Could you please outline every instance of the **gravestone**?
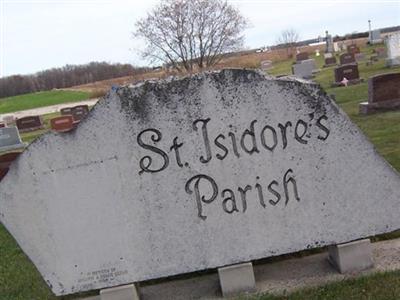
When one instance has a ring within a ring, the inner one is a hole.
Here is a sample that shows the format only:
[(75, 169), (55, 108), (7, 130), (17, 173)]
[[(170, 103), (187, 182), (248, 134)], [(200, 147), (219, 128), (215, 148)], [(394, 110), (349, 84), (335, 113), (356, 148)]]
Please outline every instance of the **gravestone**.
[(334, 69), (335, 81), (334, 85), (336, 86), (340, 86), (343, 79), (345, 78), (348, 80), (346, 84), (355, 84), (359, 83), (361, 79), (360, 79), (359, 75), (358, 66), (357, 64), (346, 64), (348, 65), (339, 66)]
[(7, 173), (9, 169), (10, 164), (20, 155), (20, 152), (12, 152), (8, 153), (0, 155), (0, 182), (2, 179)]
[(73, 107), (73, 111), (72, 112), (73, 118), (75, 122), (79, 122), (85, 118), (88, 114), (89, 113), (89, 109), (88, 105), (81, 105)]
[(51, 128), (53, 130), (59, 132), (66, 132), (72, 130), (74, 127), (74, 120), (72, 115), (65, 115), (63, 116), (57, 117), (50, 120)]
[(366, 60), (366, 57), (364, 53), (356, 53), (354, 56), (356, 62), (360, 62)]
[(304, 60), (298, 63), (292, 65), (292, 74), (297, 77), (305, 79), (309, 79), (313, 77), (313, 74), (317, 71), (316, 66), (315, 60), (313, 59), (307, 59), (309, 60)]
[(43, 128), (43, 124), (40, 116), (28, 116), (16, 120), (16, 125), (20, 133), (21, 132), (26, 132), (38, 130)]
[(306, 60), (303, 60), (299, 63), (304, 64), (308, 64), (312, 66), (313, 70), (313, 71), (317, 71), (317, 67), (316, 62), (314, 59), (310, 59)]
[(89, 108), (88, 105), (77, 105), (79, 106), (64, 108), (60, 110), (62, 116), (63, 115), (72, 115), (74, 120), (74, 122), (79, 122), (87, 116), (89, 112)]
[(325, 52), (329, 53), (333, 53), (335, 51), (334, 48), (332, 35), (328, 34), (328, 31), (326, 31), (326, 36), (325, 40), (326, 44), (326, 48)]
[(331, 53), (324, 53), (324, 59), (328, 58), (332, 58), (334, 55)]
[(13, 150), (18, 149), (25, 147), (25, 145), (21, 140), (17, 127), (11, 126), (13, 127), (8, 127), (0, 128), (0, 152)]
[(382, 74), (371, 77), (368, 81), (368, 102), (364, 102), (360, 103), (359, 109), (361, 114), (367, 114), (376, 112), (381, 111), (386, 111), (391, 110), (400, 109), (400, 73), (390, 73), (386, 74)]
[(391, 34), (387, 37), (385, 41), (387, 49), (387, 59), (386, 64), (388, 67), (392, 67), (399, 66), (400, 64), (400, 33), (394, 33), (396, 34)]
[(324, 67), (335, 66), (336, 64), (336, 57), (332, 56), (334, 57), (326, 58), (325, 57), (325, 62)]
[(9, 172), (0, 183), (0, 220), (32, 261), (56, 295), (63, 295), (235, 264), (315, 247), (337, 244), (400, 229), (400, 178), (393, 168), (379, 156), (370, 142), (318, 85), (288, 78), (274, 79), (254, 71), (232, 69), (195, 75), (177, 80), (147, 82), (131, 87), (121, 87), (97, 103), (86, 120), (71, 134), (48, 133), (33, 142), (10, 167)]
[(383, 39), (381, 37), (381, 33), (379, 29), (374, 29), (376, 30), (370, 31), (369, 36), (369, 43), (371, 44), (375, 44), (382, 43), (383, 41)]
[(376, 48), (374, 51), (376, 54), (378, 58), (386, 58), (386, 49), (383, 47), (378, 47), (380, 48)]
[(340, 50), (339, 46), (337, 42), (334, 42), (333, 44), (334, 52), (339, 52)]
[(309, 58), (309, 56), (307, 52), (301, 52), (297, 54), (296, 57), (296, 61), (299, 62), (304, 60), (308, 60)]
[(356, 62), (355, 57), (353, 53), (344, 53), (342, 54), (341, 54), (339, 58), (341, 66), (342, 65), (351, 64)]
[(65, 107), (67, 108), (62, 108), (60, 111), (61, 115), (72, 115), (73, 109), (73, 107)]
[(350, 45), (347, 48), (347, 52), (353, 54), (353, 55), (357, 53), (360, 53), (360, 50), (358, 46), (354, 44)]
[(269, 70), (273, 68), (272, 63), (272, 61), (270, 60), (263, 60), (265, 61), (261, 61), (260, 66), (261, 64), (261, 69), (265, 71)]

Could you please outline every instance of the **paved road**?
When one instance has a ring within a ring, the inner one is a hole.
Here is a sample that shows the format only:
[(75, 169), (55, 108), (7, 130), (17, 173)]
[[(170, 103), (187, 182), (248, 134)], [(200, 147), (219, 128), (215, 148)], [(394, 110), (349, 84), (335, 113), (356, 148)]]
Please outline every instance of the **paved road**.
[(8, 115), (12, 115), (16, 118), (20, 118), (28, 116), (38, 115), (42, 115), (51, 113), (58, 112), (63, 108), (75, 106), (80, 105), (87, 105), (91, 106), (95, 104), (96, 104), (99, 99), (95, 98), (96, 99), (93, 99), (77, 102), (68, 103), (60, 104), (32, 109), (14, 112), (10, 113), (0, 114), (0, 120), (3, 120), (3, 117)]

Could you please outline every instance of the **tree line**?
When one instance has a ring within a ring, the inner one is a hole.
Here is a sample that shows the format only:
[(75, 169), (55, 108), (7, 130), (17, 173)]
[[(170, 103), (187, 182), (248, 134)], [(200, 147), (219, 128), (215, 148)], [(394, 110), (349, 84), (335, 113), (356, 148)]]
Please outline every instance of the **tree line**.
[(138, 68), (128, 64), (110, 64), (106, 62), (92, 62), (84, 65), (69, 65), (59, 68), (54, 68), (46, 70), (30, 75), (16, 75), (0, 78), (0, 98), (35, 92), (61, 88), (65, 88), (83, 84), (91, 83), (96, 81), (108, 79), (125, 76), (129, 76), (144, 73), (149, 70), (146, 68)]

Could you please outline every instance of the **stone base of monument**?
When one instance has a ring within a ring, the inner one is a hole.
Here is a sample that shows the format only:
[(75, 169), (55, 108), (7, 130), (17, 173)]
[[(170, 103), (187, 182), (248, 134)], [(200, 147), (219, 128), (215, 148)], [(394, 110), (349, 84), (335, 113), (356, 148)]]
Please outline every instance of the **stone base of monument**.
[(251, 262), (246, 262), (248, 263), (243, 263), (224, 267), (218, 268), (219, 278), (223, 297), (229, 297), (248, 292), (254, 292), (256, 288), (253, 267)]
[(42, 124), (41, 126), (37, 126), (29, 128), (19, 129), (20, 134), (21, 133), (24, 133), (31, 132), (39, 130), (44, 129), (44, 127)]
[[(353, 85), (358, 84), (364, 81), (365, 80), (361, 78), (359, 79), (348, 80), (347, 85)], [(331, 87), (337, 87), (346, 86), (341, 82), (336, 82), (332, 83)]]
[(139, 294), (138, 287), (134, 284), (128, 284), (130, 285), (125, 285), (111, 288), (103, 289), (100, 292), (100, 300), (139, 300)]
[(335, 268), (341, 273), (346, 273), (357, 272), (368, 269), (373, 267), (374, 263), (373, 263), (371, 243), (369, 239), (365, 239), (361, 240), (348, 243), (331, 246), (328, 248), (329, 254), (328, 260), (332, 265)]
[(376, 40), (371, 40), (368, 42), (372, 45), (379, 44), (383, 43), (383, 39), (374, 39)]
[(395, 99), (397, 100), (384, 101), (373, 103), (365, 102), (361, 102), (359, 105), (359, 114), (365, 115), (374, 113), (379, 112), (395, 110), (399, 110), (400, 108), (400, 99)]
[(386, 66), (389, 67), (395, 67), (400, 66), (400, 57), (395, 57), (397, 58), (388, 58), (386, 61)]

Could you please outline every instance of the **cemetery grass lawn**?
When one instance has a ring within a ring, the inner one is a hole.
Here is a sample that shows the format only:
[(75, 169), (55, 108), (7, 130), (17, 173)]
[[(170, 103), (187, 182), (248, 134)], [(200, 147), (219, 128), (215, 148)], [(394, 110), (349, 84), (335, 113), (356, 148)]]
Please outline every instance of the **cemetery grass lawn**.
[(295, 292), (281, 296), (276, 296), (268, 294), (261, 294), (254, 296), (237, 298), (237, 300), (304, 300), (358, 300), (364, 299), (385, 300), (396, 300), (400, 298), (400, 271), (393, 271), (391, 272), (379, 273), (341, 281), (332, 283), (319, 287), (301, 289)]
[(86, 92), (80, 91), (53, 90), (51, 91), (46, 91), (34, 93), (20, 95), (11, 97), (4, 98), (0, 98), (0, 114), (9, 113), (17, 111), (31, 109), (59, 104), (80, 101), (84, 100), (89, 99), (90, 94)]
[[(55, 297), (34, 266), (22, 251), (13, 238), (4, 227), (0, 223), (0, 299), (3, 300), (59, 300), (67, 300), (77, 298), (77, 295), (69, 296)], [(91, 292), (89, 293), (83, 293), (78, 296), (86, 296), (96, 294)]]

